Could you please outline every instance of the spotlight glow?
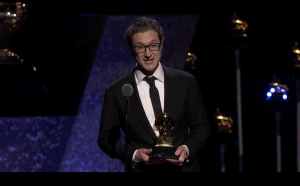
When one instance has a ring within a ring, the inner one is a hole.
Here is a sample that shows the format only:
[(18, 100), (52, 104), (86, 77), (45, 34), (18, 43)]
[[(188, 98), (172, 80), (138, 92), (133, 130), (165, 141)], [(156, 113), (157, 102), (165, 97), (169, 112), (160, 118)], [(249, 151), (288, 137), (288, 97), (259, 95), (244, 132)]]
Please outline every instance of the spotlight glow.
[(272, 87), (270, 90), (271, 93), (274, 93), (275, 92), (275, 88)]
[(288, 96), (285, 94), (282, 95), (283, 100), (287, 100)]
[(270, 83), (266, 93), (266, 100), (272, 101), (272, 100), (277, 102), (277, 101), (281, 102), (283, 101), (287, 101), (288, 97), (288, 89), (287, 85), (279, 83), (280, 82), (274, 82)]
[(267, 96), (269, 99), (272, 95), (272, 93), (271, 92), (267, 92)]

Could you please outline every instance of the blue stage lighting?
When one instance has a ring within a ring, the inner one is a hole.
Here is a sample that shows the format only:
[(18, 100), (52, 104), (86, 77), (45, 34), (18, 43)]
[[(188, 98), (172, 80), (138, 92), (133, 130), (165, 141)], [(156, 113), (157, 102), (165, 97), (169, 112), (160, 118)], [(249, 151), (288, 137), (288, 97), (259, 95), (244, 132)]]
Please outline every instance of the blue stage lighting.
[(275, 88), (271, 87), (273, 88), (270, 88), (270, 92), (273, 93), (275, 93)]
[(287, 100), (288, 96), (285, 94), (282, 95), (283, 100)]
[(266, 94), (266, 100), (268, 100), (287, 101), (288, 99), (288, 89), (287, 85), (281, 84), (277, 82), (274, 82), (269, 84), (269, 88), (266, 90), (268, 90)]

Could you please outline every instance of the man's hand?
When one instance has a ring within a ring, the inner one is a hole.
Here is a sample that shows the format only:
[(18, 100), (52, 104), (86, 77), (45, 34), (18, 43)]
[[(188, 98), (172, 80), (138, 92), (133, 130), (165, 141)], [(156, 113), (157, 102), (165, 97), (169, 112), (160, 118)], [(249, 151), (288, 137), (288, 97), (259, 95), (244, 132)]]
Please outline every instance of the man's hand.
[(150, 155), (152, 151), (152, 149), (140, 148), (141, 149), (137, 149), (135, 155), (134, 159), (139, 162), (142, 161), (146, 162), (149, 161)]
[(184, 162), (188, 160), (188, 152), (185, 146), (183, 145), (180, 146), (176, 149), (175, 154), (178, 158), (178, 160), (168, 159), (168, 161), (177, 165), (182, 166)]

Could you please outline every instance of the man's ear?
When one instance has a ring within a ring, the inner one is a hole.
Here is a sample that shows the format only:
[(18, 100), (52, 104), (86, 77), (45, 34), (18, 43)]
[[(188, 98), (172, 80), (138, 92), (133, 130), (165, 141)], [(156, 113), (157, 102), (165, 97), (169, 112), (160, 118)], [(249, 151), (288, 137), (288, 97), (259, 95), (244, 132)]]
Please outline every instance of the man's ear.
[(160, 52), (162, 52), (164, 45), (164, 40), (162, 40), (160, 44)]
[(135, 58), (136, 57), (136, 53), (132, 47), (129, 48), (131, 49), (129, 49), (132, 56), (133, 57)]

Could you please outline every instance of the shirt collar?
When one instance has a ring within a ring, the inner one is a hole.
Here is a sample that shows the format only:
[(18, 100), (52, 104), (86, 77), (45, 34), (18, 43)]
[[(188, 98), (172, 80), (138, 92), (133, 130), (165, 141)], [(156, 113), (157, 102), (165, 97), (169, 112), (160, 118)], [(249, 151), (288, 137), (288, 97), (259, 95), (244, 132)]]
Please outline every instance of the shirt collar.
[[(155, 71), (151, 76), (154, 76), (158, 80), (162, 82), (164, 82), (164, 72), (161, 64), (160, 61), (158, 67)], [(137, 84), (144, 80), (144, 79), (146, 75), (141, 71), (137, 69), (136, 68), (134, 75), (135, 73), (135, 77), (137, 81)]]

